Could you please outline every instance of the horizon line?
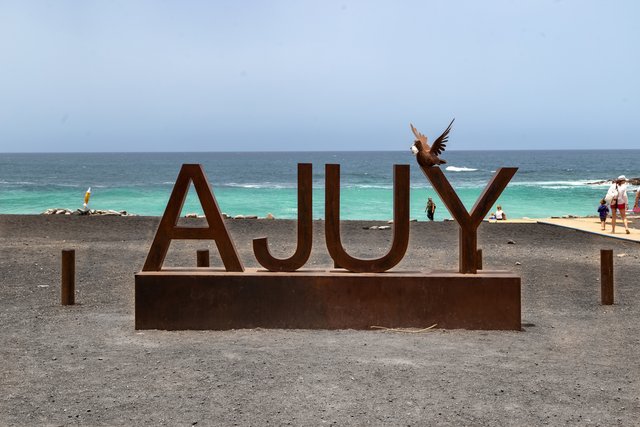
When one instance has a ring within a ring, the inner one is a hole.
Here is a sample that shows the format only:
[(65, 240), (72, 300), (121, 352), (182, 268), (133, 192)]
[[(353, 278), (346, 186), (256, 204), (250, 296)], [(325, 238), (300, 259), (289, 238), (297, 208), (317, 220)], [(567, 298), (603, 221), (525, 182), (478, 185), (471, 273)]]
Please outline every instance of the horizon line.
[[(7, 154), (182, 154), (193, 153), (197, 154), (208, 153), (337, 153), (359, 153), (363, 150), (245, 150), (241, 151), (235, 150), (225, 150), (197, 151), (192, 151), (44, 151), (22, 152), (16, 151), (0, 152), (0, 155)], [(499, 152), (546, 151), (554, 152), (569, 151), (601, 151), (601, 149), (595, 148), (578, 149), (576, 148), (560, 148), (558, 149), (470, 149), (461, 150), (457, 149), (447, 150), (447, 152)], [(368, 152), (384, 152), (391, 153), (404, 152), (409, 150), (365, 150)], [(640, 149), (628, 148), (612, 148), (618, 151), (639, 151)]]

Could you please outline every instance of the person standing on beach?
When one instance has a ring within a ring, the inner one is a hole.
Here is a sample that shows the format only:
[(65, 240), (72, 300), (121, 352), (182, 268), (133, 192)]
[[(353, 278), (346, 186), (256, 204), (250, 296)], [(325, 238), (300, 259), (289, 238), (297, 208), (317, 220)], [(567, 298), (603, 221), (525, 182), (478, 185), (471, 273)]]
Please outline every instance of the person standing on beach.
[(502, 209), (501, 205), (498, 205), (495, 214), (495, 219), (498, 220), (505, 220), (507, 219), (506, 215)]
[(605, 230), (606, 221), (609, 211), (609, 209), (606, 203), (606, 199), (602, 199), (598, 208), (598, 211), (601, 223), (601, 230)]
[(429, 220), (432, 221), (434, 220), (434, 216), (436, 207), (435, 203), (431, 200), (433, 199), (429, 197), (425, 208), (426, 213)]
[(619, 212), (624, 225), (626, 234), (630, 234), (626, 216), (626, 209), (628, 202), (626, 177), (621, 174), (610, 187), (607, 194), (611, 196), (611, 202), (610, 202), (612, 218), (612, 229), (611, 233), (615, 233), (616, 219), (616, 208)]

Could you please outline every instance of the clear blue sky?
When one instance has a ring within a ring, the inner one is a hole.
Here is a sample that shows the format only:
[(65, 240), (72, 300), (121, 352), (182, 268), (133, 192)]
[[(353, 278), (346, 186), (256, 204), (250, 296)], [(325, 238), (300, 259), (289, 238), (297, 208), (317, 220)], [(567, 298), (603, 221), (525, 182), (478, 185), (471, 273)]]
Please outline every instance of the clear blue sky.
[(546, 1), (238, 1), (4, 1), (0, 0), (0, 152), (85, 151), (405, 150), (412, 143), (409, 121), (430, 137), (438, 135), (455, 115), (456, 120), (450, 139), (449, 149), (640, 148), (640, 1)]

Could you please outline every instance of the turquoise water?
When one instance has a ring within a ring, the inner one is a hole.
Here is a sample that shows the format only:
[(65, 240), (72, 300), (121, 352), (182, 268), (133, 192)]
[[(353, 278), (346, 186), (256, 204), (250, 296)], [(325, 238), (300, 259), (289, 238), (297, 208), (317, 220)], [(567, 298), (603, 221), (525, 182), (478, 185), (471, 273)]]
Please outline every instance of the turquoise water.
[[(411, 218), (425, 219), (424, 207), (427, 197), (433, 197), (437, 205), (436, 220), (450, 217), (445, 205), (439, 200), (408, 150), (404, 152), (277, 152), (255, 153), (107, 153), (43, 154), (0, 154), (0, 214), (36, 214), (53, 207), (76, 209), (81, 207), (87, 186), (92, 188), (90, 208), (122, 210), (141, 215), (162, 215), (182, 163), (202, 163), (221, 210), (230, 215), (257, 215), (263, 217), (269, 212), (278, 218), (295, 218), (297, 210), (297, 162), (313, 163), (314, 218), (324, 218), (324, 164), (341, 163), (341, 218), (346, 219), (392, 219), (392, 164), (411, 164)], [(498, 167), (513, 166), (520, 168), (498, 201), (510, 218), (533, 218), (563, 215), (595, 215), (599, 199), (606, 194), (607, 184), (592, 184), (624, 174), (629, 178), (640, 176), (640, 150), (617, 151), (616, 162), (603, 162), (603, 151), (452, 151), (443, 156), (448, 162), (443, 171), (467, 208), (471, 208)], [(195, 191), (191, 190), (182, 213), (202, 213)], [(631, 190), (628, 198), (634, 199)]]

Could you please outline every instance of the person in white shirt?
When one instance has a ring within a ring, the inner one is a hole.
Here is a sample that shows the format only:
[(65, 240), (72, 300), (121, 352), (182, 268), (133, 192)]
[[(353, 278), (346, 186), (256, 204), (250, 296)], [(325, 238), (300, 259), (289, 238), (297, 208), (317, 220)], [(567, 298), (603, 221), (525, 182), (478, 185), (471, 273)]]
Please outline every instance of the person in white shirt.
[(496, 220), (505, 220), (507, 219), (506, 215), (502, 209), (501, 205), (498, 205), (496, 210), (495, 215)]
[(611, 233), (615, 233), (616, 221), (616, 210), (618, 210), (624, 226), (626, 234), (630, 234), (626, 216), (626, 209), (628, 204), (627, 189), (627, 181), (625, 175), (620, 175), (611, 186), (607, 192), (614, 194), (614, 195), (610, 203), (612, 219), (612, 229)]

